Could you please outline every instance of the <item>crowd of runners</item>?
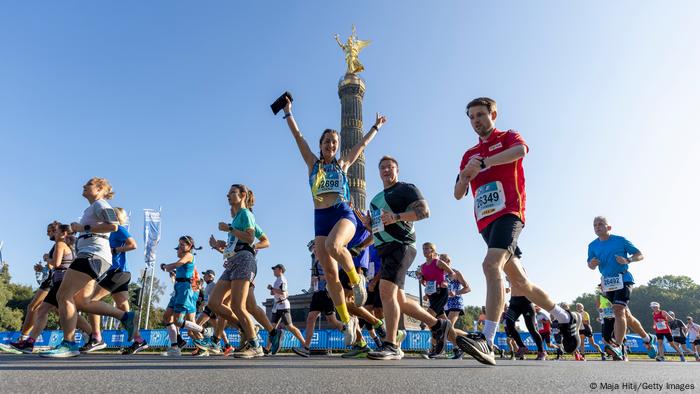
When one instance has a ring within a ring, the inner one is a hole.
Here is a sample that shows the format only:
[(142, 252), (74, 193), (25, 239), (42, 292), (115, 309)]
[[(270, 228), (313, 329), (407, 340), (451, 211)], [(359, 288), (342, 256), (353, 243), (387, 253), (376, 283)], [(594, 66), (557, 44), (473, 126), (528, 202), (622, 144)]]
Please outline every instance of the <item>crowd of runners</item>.
[[(292, 352), (309, 358), (316, 320), (323, 314), (329, 326), (342, 332), (345, 345), (351, 348), (341, 357), (398, 360), (405, 356), (400, 346), (407, 333), (401, 327), (401, 314), (409, 315), (431, 329), (431, 345), (424, 358), (435, 358), (445, 354), (448, 341), (453, 343), (452, 359), (469, 355), (481, 363), (495, 365), (497, 351), (504, 357), (504, 351), (494, 343), (499, 326), (505, 329), (512, 358), (524, 359), (528, 351), (516, 325), (521, 318), (537, 348), (536, 360), (547, 360), (547, 350), (556, 352), (557, 359), (569, 352), (577, 360), (585, 359), (584, 344), (587, 339), (602, 359), (628, 360), (625, 337), (629, 330), (641, 338), (649, 357), (664, 362), (664, 340), (685, 360), (685, 354), (699, 360), (700, 326), (687, 316), (687, 324), (652, 302), (654, 333), (648, 333), (628, 308), (634, 279), (628, 268), (643, 259), (642, 253), (625, 238), (614, 234), (606, 217), (594, 217), (593, 226), (596, 237), (588, 246), (587, 267), (602, 274), (596, 293), (602, 328), (603, 347), (594, 342), (590, 316), (581, 303), (574, 306), (556, 302), (526, 275), (518, 238), (525, 225), (525, 180), (523, 162), (529, 148), (519, 132), (496, 130), (497, 109), (495, 100), (481, 97), (470, 101), (465, 111), (479, 140), (462, 157), (453, 194), (458, 201), (471, 194), (477, 228), (487, 247), (482, 267), (486, 283), (486, 297), (478, 331), (466, 332), (454, 326), (464, 311), (463, 295), (472, 291), (466, 277), (433, 242), (421, 245), (425, 260), (416, 272), (425, 290), (426, 309), (403, 292), (406, 276), (417, 255), (415, 222), (430, 217), (429, 203), (416, 185), (399, 180), (399, 162), (391, 156), (382, 156), (377, 164), (383, 187), (371, 200), (369, 212), (362, 212), (352, 206), (347, 171), (388, 120), (378, 113), (372, 127), (357, 144), (339, 156), (339, 132), (328, 128), (320, 135), (318, 155), (312, 151), (294, 119), (291, 101), (287, 100), (283, 116), (307, 167), (314, 209), (314, 238), (308, 245), (313, 263), (311, 273), (312, 295), (304, 333), (293, 324), (284, 264), (272, 266), (275, 282), (267, 286), (273, 301), (271, 318), (256, 301), (257, 254), (271, 243), (254, 216), (254, 190), (243, 184), (231, 184), (226, 196), (230, 207), (230, 219), (214, 227), (224, 240), (211, 235), (208, 244), (223, 255), (223, 271), (217, 280), (214, 270), (198, 273), (196, 253), (201, 247), (190, 234), (179, 237), (175, 261), (159, 266), (172, 277), (174, 290), (163, 317), (170, 343), (163, 356), (181, 356), (186, 342), (179, 333), (185, 328), (196, 347), (193, 356), (230, 355), (241, 359), (275, 355), (281, 350), (282, 324), (300, 343)], [(54, 245), (34, 269), (43, 280), (28, 307), (19, 339), (10, 345), (13, 350), (31, 354), (52, 310), (58, 312), (63, 341), (55, 348), (38, 352), (41, 357), (69, 357), (106, 348), (101, 332), (101, 316), (114, 318), (126, 331), (131, 345), (121, 353), (134, 354), (150, 346), (141, 336), (129, 303), (130, 272), (125, 254), (138, 246), (125, 225), (128, 221), (125, 210), (108, 204), (114, 193), (108, 179), (92, 178), (84, 185), (82, 194), (89, 204), (78, 223), (50, 223), (46, 233)], [(225, 334), (227, 326), (239, 331), (240, 345), (234, 348)], [(87, 338), (82, 348), (76, 340), (76, 328)], [(270, 335), (264, 344), (257, 328), (262, 327)], [(110, 294), (115, 306), (101, 301)]]

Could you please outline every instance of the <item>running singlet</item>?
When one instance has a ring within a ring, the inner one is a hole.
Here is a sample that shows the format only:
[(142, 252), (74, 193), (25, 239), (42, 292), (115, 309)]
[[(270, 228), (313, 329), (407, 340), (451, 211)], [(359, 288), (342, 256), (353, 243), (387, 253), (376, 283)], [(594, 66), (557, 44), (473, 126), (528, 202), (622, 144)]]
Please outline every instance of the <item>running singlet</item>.
[(350, 201), (350, 191), (347, 176), (335, 159), (331, 164), (322, 164), (319, 159), (314, 165), (309, 178), (309, 182), (314, 199), (320, 195), (330, 193), (338, 193), (340, 201)]
[[(272, 308), (273, 312), (279, 310), (287, 310), (291, 308), (289, 300), (284, 295), (275, 293), (273, 296), (274, 298), (274, 304)], [(283, 291), (288, 291), (288, 286), (287, 281), (284, 275), (280, 275), (273, 284), (273, 288)]]
[(700, 337), (700, 325), (694, 322), (693, 322), (688, 325), (688, 336), (691, 343), (693, 342)]
[[(449, 297), (444, 309), (446, 310), (457, 310), (455, 309), (464, 310), (463, 299), (461, 295), (455, 295), (457, 296)], [(448, 291), (453, 292), (456, 294), (462, 290), (463, 286), (458, 280), (454, 279), (450, 279), (448, 283)]]
[(656, 333), (661, 334), (670, 334), (671, 332), (667, 321), (663, 315), (662, 310), (657, 312), (653, 312), (654, 330), (655, 328)]
[(412, 222), (401, 221), (385, 226), (381, 220), (382, 211), (393, 213), (404, 213), (412, 203), (424, 199), (419, 189), (413, 184), (401, 182), (397, 183), (380, 192), (371, 200), (370, 207), (372, 230), (374, 237), (374, 245), (378, 248), (386, 244), (393, 242), (401, 244), (414, 246), (416, 239), (415, 230)]
[(602, 311), (600, 313), (600, 317), (603, 318), (614, 318), (614, 313), (611, 302), (605, 297), (603, 295), (599, 295), (599, 306)]
[(425, 291), (428, 296), (437, 292), (440, 285), (445, 279), (445, 274), (437, 265), (439, 259), (434, 259), (429, 263), (421, 265), (421, 274), (425, 283)]
[(627, 257), (636, 254), (640, 252), (632, 243), (621, 236), (611, 235), (608, 239), (604, 241), (597, 238), (588, 245), (588, 261), (590, 262), (593, 258), (597, 258), (600, 262), (598, 269), (602, 276), (601, 281), (602, 291), (605, 292), (618, 290), (623, 288), (624, 283), (634, 283), (634, 278), (628, 271), (628, 264), (621, 265), (617, 263), (615, 256)]
[[(125, 227), (119, 224), (117, 231), (110, 233), (109, 240), (110, 248), (114, 248), (123, 247), (128, 239), (131, 238), (131, 235)], [(113, 255), (112, 258), (112, 265), (111, 270), (119, 269), (123, 272), (129, 272), (127, 265), (126, 258), (126, 252), (120, 252)]]
[(581, 313), (582, 317), (582, 322), (589, 322), (586, 324), (590, 324), (590, 316), (588, 312), (586, 311), (585, 311)]
[(536, 315), (538, 332), (541, 333), (550, 333), (551, 331), (551, 327), (549, 318), (544, 314), (541, 312)]
[[(241, 208), (233, 219), (230, 225), (235, 229), (243, 232), (250, 228), (257, 229), (253, 213), (248, 208)], [(235, 253), (243, 249), (248, 249), (252, 252), (252, 247), (248, 244), (238, 240), (238, 238), (229, 230), (227, 244), (223, 252), (224, 261), (233, 257)]]
[[(99, 233), (84, 232), (78, 237), (77, 244), (77, 249), (79, 257), (88, 254), (96, 255), (106, 262), (112, 262), (112, 257), (108, 238), (109, 234)], [(80, 224), (93, 226), (99, 223), (119, 224), (115, 211), (107, 201), (101, 199), (94, 202), (85, 210), (80, 220)]]
[(193, 255), (193, 258), (191, 262), (181, 265), (176, 268), (176, 279), (192, 279), (194, 272), (195, 260)]
[[(354, 235), (347, 245), (347, 249), (353, 248), (363, 243), (371, 234), (365, 227), (362, 222), (357, 213), (354, 213), (357, 225)], [(353, 257), (353, 260), (355, 268), (363, 268), (368, 271), (369, 267), (369, 252), (367, 248), (364, 248), (359, 255)]]
[(60, 267), (56, 268), (53, 273), (52, 278), (52, 283), (57, 283), (62, 281), (64, 277), (65, 273), (70, 266), (74, 259), (75, 258), (74, 253), (72, 248), (70, 248), (68, 253), (63, 256), (62, 261)]
[[(479, 233), (495, 220), (507, 214), (514, 214), (525, 224), (525, 204), (526, 200), (524, 171), (522, 163), (523, 157), (516, 161), (509, 163), (490, 167), (482, 170), (469, 182), (474, 199), (474, 213), (477, 224)], [(477, 155), (483, 158), (493, 156), (515, 146), (522, 145), (529, 150), (524, 140), (518, 132), (511, 130), (503, 132), (495, 128), (492, 133), (486, 141), (480, 139), (478, 144), (465, 152), (460, 165), (460, 171), (464, 169), (471, 158)]]

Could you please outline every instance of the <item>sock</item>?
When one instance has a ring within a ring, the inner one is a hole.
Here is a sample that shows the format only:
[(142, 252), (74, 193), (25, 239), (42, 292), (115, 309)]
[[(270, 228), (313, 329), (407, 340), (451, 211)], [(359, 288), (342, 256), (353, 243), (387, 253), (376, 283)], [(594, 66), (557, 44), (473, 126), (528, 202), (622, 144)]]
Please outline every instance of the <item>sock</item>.
[(360, 278), (358, 274), (354, 268), (353, 269), (349, 271), (345, 271), (348, 276), (349, 280), (352, 285), (355, 285), (359, 283), (360, 282)]
[(382, 320), (378, 320), (378, 322), (374, 325), (373, 326), (374, 328), (378, 328), (382, 326), (384, 325), (382, 324), (384, 324)]
[(558, 320), (560, 324), (566, 324), (571, 322), (570, 317), (566, 310), (565, 310), (561, 307), (559, 305), (555, 305), (553, 309), (549, 311), (550, 315), (551, 315), (553, 320)]
[(90, 338), (91, 338), (98, 342), (101, 342), (102, 340), (101, 331), (100, 333), (96, 333), (90, 334)]
[(648, 333), (645, 338), (642, 338), (643, 342), (647, 344), (649, 344), (651, 340), (651, 338)]
[(367, 342), (363, 339), (361, 339), (358, 344), (361, 347), (365, 347), (367, 346)]
[(345, 303), (343, 303), (335, 307), (339, 315), (341, 321), (345, 324), (347, 324), (350, 320), (350, 315), (348, 311), (347, 306)]
[(25, 340), (26, 340), (30, 337), (27, 335), (21, 335), (19, 339), (20, 341)]
[(482, 332), (486, 339), (489, 344), (489, 345), (493, 345), (496, 333), (498, 326), (498, 322), (490, 321), (491, 320), (486, 320), (484, 324), (484, 327)]

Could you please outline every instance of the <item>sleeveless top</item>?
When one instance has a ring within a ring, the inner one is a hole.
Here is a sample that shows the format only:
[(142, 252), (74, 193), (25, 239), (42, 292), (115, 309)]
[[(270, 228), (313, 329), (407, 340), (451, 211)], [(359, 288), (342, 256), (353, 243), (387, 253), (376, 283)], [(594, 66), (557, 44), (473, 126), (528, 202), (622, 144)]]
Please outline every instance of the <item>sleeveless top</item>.
[(192, 279), (194, 271), (195, 259), (193, 255), (193, 260), (190, 262), (182, 265), (176, 268), (176, 279)]
[(72, 247), (69, 246), (69, 253), (64, 255), (60, 266), (54, 269), (52, 279), (53, 283), (57, 283), (62, 281), (65, 273), (75, 258), (75, 253)]
[(345, 202), (350, 201), (350, 190), (347, 175), (342, 169), (336, 160), (329, 164), (323, 164), (319, 159), (314, 165), (309, 178), (309, 182), (313, 197), (317, 200), (319, 195), (330, 193), (337, 193), (339, 202)]
[(605, 297), (603, 295), (599, 295), (599, 301), (600, 309), (602, 309), (602, 312), (600, 312), (600, 317), (603, 318), (614, 318), (614, 313), (611, 302)]
[[(444, 310), (451, 310), (456, 309), (463, 310), (464, 308), (462, 295), (457, 295), (453, 297), (449, 297), (445, 306)], [(455, 292), (453, 293), (458, 293), (463, 287), (459, 281), (454, 279), (450, 279), (448, 283), (448, 291)]]
[(655, 328), (656, 333), (662, 334), (671, 333), (667, 320), (665, 319), (661, 310), (657, 312), (653, 312), (654, 330)]

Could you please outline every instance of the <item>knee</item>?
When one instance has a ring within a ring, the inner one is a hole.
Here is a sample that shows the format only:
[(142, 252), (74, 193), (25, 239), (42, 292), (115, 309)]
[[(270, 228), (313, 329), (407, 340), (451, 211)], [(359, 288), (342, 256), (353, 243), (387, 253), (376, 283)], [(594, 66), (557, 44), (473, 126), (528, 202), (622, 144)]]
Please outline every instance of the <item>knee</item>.
[(485, 275), (487, 279), (492, 280), (496, 279), (501, 280), (501, 268), (500, 263), (497, 259), (487, 258), (482, 264), (482, 268)]
[(339, 256), (343, 253), (343, 249), (345, 249), (345, 247), (340, 241), (327, 239), (326, 242), (326, 249), (328, 253), (332, 256)]

